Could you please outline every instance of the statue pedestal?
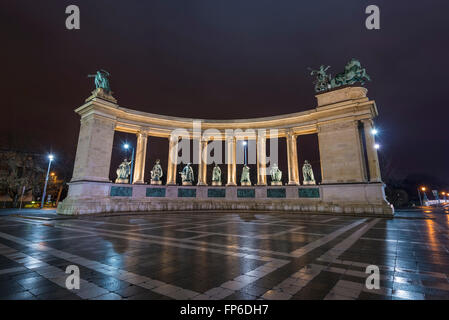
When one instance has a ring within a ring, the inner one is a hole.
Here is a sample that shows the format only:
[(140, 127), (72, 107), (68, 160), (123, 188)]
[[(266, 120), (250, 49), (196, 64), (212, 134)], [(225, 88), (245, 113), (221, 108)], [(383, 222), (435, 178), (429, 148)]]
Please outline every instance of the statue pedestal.
[(192, 186), (192, 182), (182, 182), (182, 185), (185, 186)]
[(241, 186), (251, 186), (252, 185), (251, 182), (241, 182)]
[(153, 185), (161, 185), (162, 183), (162, 181), (160, 180), (151, 180), (150, 184)]
[(316, 185), (316, 182), (314, 181), (303, 181), (303, 185)]
[(282, 186), (282, 182), (280, 181), (272, 181), (271, 184), (273, 186)]
[(222, 182), (218, 181), (212, 181), (212, 186), (221, 186), (222, 184)]
[(115, 183), (120, 184), (127, 184), (129, 183), (129, 179), (117, 179), (116, 178)]

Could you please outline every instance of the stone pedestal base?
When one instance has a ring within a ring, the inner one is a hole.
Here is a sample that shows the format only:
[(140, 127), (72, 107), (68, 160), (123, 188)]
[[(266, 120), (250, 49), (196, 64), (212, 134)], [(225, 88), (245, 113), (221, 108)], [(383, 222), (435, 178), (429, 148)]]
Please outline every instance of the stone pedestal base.
[(313, 186), (257, 186), (233, 187), (191, 186), (187, 187), (173, 186), (130, 185), (96, 182), (77, 181), (69, 183), (69, 190), (67, 198), (59, 204), (57, 210), (58, 214), (73, 215), (103, 213), (115, 213), (119, 212), (138, 213), (154, 211), (188, 211), (197, 212), (203, 210), (248, 211), (310, 213), (346, 214), (359, 216), (370, 215), (393, 217), (394, 209), (385, 199), (383, 183), (375, 183), (333, 184)]
[(162, 183), (162, 181), (160, 180), (151, 180), (150, 184), (153, 185), (161, 185)]
[(271, 184), (273, 186), (282, 186), (282, 182), (280, 181), (272, 181)]
[(316, 185), (316, 182), (314, 181), (303, 181), (303, 185)]
[(129, 184), (129, 179), (116, 179), (115, 182), (117, 184)]
[(212, 181), (212, 186), (220, 186), (223, 184), (221, 182), (217, 181)]
[(241, 182), (241, 186), (251, 186), (252, 185), (251, 182)]
[(192, 182), (182, 182), (182, 185), (185, 186), (192, 186)]

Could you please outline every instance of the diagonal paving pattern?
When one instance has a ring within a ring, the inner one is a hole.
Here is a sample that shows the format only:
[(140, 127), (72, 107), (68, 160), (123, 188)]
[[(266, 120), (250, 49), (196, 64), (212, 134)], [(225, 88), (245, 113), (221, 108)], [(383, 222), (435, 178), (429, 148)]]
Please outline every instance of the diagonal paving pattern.
[[(101, 217), (84, 217), (68, 220), (42, 221), (11, 217), (0, 218), (0, 299), (47, 299), (51, 298), (70, 299), (74, 298), (91, 299), (344, 299), (416, 299), (449, 298), (449, 282), (447, 274), (449, 259), (447, 235), (449, 220), (444, 217), (429, 219), (389, 219), (307, 214), (289, 214), (183, 213), (169, 214), (159, 213), (148, 215), (136, 215)], [(65, 268), (72, 263), (81, 269), (81, 290), (65, 289)], [(381, 289), (367, 290), (364, 285), (367, 275), (364, 268), (373, 264), (379, 266), (381, 273)]]

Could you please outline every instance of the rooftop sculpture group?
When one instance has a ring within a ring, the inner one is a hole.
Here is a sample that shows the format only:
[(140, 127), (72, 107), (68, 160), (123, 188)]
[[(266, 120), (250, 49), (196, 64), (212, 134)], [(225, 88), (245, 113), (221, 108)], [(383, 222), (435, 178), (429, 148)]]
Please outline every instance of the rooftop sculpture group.
[(314, 81), (315, 87), (315, 92), (321, 92), (347, 85), (352, 85), (358, 82), (362, 85), (364, 85), (366, 80), (371, 81), (365, 69), (361, 67), (361, 63), (357, 60), (353, 58), (346, 64), (343, 72), (339, 73), (333, 78), (332, 78), (331, 74), (327, 74), (327, 70), (331, 67), (327, 66), (321, 65), (318, 70), (313, 70), (309, 68), (312, 76), (316, 75), (316, 80)]

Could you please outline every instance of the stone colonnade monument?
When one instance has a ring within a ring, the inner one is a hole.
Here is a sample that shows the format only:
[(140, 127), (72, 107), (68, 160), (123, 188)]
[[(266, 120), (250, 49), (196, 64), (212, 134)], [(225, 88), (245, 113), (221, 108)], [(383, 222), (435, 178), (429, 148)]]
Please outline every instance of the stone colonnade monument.
[[(178, 174), (177, 151), (178, 138), (172, 135), (173, 130), (181, 128), (188, 132), (190, 139), (197, 140), (202, 155), (208, 149), (208, 140), (194, 130), (194, 119), (159, 115), (129, 109), (118, 105), (108, 86), (98, 86), (84, 104), (74, 111), (82, 117), (73, 175), (67, 197), (58, 207), (57, 213), (71, 215), (116, 212), (172, 211), (229, 210), (244, 211), (248, 210), (271, 211), (393, 215), (394, 209), (386, 200), (380, 172), (377, 151), (372, 133), (374, 119), (378, 114), (375, 102), (367, 98), (367, 90), (362, 87), (352, 86), (339, 88), (329, 87), (333, 91), (325, 91), (326, 83), (321, 83), (318, 90), (316, 107), (304, 112), (260, 118), (232, 120), (201, 120), (201, 130), (216, 129), (223, 132), (222, 138), (226, 148), (227, 181), (207, 185), (207, 165), (203, 157), (199, 156), (198, 174), (195, 178), (197, 185), (176, 185), (176, 179)], [(115, 130), (137, 135), (136, 153), (132, 184), (113, 183), (109, 179), (110, 163)], [(316, 133), (318, 137), (322, 180), (321, 184), (300, 184), (297, 145), (297, 136)], [(169, 147), (166, 185), (158, 184), (145, 184), (144, 177), (148, 135), (166, 138)], [(266, 151), (266, 140), (275, 138), (287, 139), (288, 185), (277, 184), (267, 185)], [(257, 143), (257, 181), (255, 185), (238, 185), (236, 167), (236, 143), (244, 139), (254, 139)], [(230, 137), (224, 134), (227, 129), (255, 130), (251, 137), (236, 134)]]

